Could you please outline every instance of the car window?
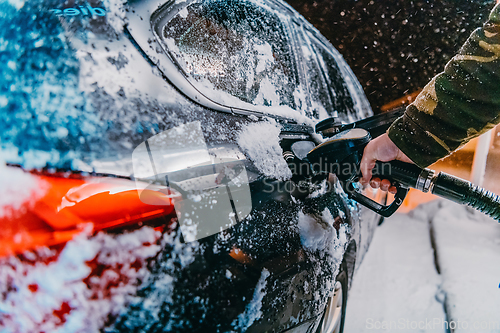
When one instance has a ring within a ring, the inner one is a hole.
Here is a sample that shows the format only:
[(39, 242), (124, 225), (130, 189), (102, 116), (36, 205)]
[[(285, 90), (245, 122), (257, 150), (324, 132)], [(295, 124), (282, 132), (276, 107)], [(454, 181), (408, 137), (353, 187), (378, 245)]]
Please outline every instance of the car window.
[(319, 94), (317, 95), (324, 100), (327, 95), (330, 99), (333, 109), (340, 114), (345, 114), (351, 112), (353, 109), (354, 104), (345, 81), (337, 65), (337, 61), (333, 57), (325, 48), (323, 45), (318, 42), (315, 38), (311, 38), (311, 45), (317, 58), (320, 67), (323, 74), (322, 77), (326, 81), (328, 88), (327, 93)]
[(354, 75), (340, 54), (330, 44), (328, 47), (313, 34), (306, 29), (304, 39), (308, 47), (302, 47), (307, 67), (307, 76), (309, 88), (313, 106), (317, 110), (323, 107), (327, 112), (329, 116), (337, 116), (344, 121), (350, 122), (361, 119), (371, 114), (372, 112), (363, 91)]
[[(333, 100), (330, 89), (327, 84), (326, 74), (322, 67), (320, 67), (315, 49), (308, 40), (303, 40), (301, 47), (303, 59), (302, 63), (305, 73), (305, 84), (308, 90), (308, 94), (311, 102), (312, 116), (317, 119), (322, 119), (337, 115), (337, 112), (332, 102)], [(305, 38), (302, 34), (300, 37)]]
[[(190, 4), (169, 20), (160, 20), (154, 23), (156, 33), (163, 46), (185, 74), (188, 80), (201, 92), (214, 101), (226, 105), (245, 108), (242, 102), (257, 106), (286, 106), (297, 110), (296, 93), (298, 78), (294, 64), (292, 51), (283, 22), (275, 13), (250, 1), (238, 1), (203, 1)], [(228, 96), (237, 98), (237, 102), (233, 99)]]

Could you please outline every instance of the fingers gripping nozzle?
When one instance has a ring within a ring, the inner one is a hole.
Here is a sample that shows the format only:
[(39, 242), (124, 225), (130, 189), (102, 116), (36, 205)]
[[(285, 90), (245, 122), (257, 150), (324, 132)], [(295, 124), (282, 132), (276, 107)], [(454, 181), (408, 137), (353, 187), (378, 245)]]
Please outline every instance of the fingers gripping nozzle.
[[(391, 164), (378, 162), (373, 170), (375, 175), (386, 178), (390, 177), (394, 184), (397, 190), (394, 200), (390, 205), (383, 205), (374, 201), (362, 194), (361, 190), (357, 183), (361, 175), (360, 166), (363, 151), (365, 147), (372, 138), (367, 130), (359, 128), (354, 128), (339, 133), (335, 135), (309, 152), (307, 156), (312, 169), (316, 172), (332, 173), (336, 174), (349, 198), (353, 199), (372, 210), (383, 216), (387, 217), (393, 214), (401, 205), (408, 192), (408, 187), (405, 183), (412, 183), (412, 176), (416, 180), (419, 173), (411, 172), (396, 164), (394, 168)], [(398, 177), (392, 177), (394, 172)], [(411, 171), (415, 171), (412, 167)], [(401, 178), (403, 182), (399, 181)]]

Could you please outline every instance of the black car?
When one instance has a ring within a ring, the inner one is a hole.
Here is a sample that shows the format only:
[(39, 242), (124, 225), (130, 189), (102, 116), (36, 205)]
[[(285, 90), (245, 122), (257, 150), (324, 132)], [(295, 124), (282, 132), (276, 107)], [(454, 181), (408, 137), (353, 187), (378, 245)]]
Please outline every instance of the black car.
[(0, 327), (6, 332), (342, 332), (349, 284), (368, 247), (379, 218), (347, 198), (334, 174), (312, 173), (303, 162), (306, 154), (324, 139), (314, 133), (314, 124), (328, 117), (337, 117), (338, 121), (353, 122), (372, 114), (362, 89), (342, 57), (322, 35), (289, 6), (280, 0), (251, 0), (41, 1), (6, 0), (0, 2), (0, 148), (0, 157), (6, 163), (0, 167), (0, 219), (2, 223), (0, 261)]

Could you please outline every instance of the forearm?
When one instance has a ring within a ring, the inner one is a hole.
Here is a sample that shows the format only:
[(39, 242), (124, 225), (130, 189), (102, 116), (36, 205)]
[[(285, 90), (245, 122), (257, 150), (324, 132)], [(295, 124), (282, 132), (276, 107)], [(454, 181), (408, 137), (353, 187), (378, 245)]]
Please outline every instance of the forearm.
[(459, 148), (471, 139), (487, 131), (500, 122), (500, 4), (491, 12), (489, 21), (481, 28), (474, 31), (457, 55), (446, 65), (444, 72), (440, 73), (427, 85), (414, 102), (407, 109), (404, 116), (395, 121), (388, 131), (390, 139), (413, 161), (420, 166), (425, 167)]

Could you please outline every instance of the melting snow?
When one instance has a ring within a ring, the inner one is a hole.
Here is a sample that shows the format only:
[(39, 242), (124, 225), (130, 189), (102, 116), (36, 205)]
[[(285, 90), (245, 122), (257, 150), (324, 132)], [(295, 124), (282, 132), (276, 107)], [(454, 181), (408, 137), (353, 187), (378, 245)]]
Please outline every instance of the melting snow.
[(255, 288), (254, 294), (252, 299), (246, 308), (244, 313), (240, 314), (233, 324), (235, 328), (244, 331), (249, 327), (257, 320), (263, 315), (261, 309), (262, 305), (262, 301), (265, 295), (266, 281), (270, 274), (268, 270), (264, 268), (262, 271), (261, 276)]
[[(69, 333), (75, 332), (98, 332), (110, 316), (117, 316), (133, 298), (137, 288), (136, 284), (147, 276), (147, 260), (155, 256), (161, 248), (155, 244), (161, 234), (150, 227), (144, 227), (131, 233), (114, 236), (102, 233), (90, 238), (82, 235), (67, 243), (65, 247), (59, 255), (49, 249), (42, 249), (35, 253), (27, 253), (24, 257), (32, 259), (35, 263), (13, 256), (0, 259), (0, 293), (2, 297), (0, 304), (0, 324), (3, 328), (2, 332), (32, 332), (37, 331)], [(93, 265), (106, 268), (101, 272), (93, 270)]]
[(272, 119), (267, 122), (261, 123), (252, 123), (243, 128), (240, 133), (237, 140), (238, 144), (254, 163), (257, 168), (266, 176), (282, 180), (288, 179), (292, 176), (291, 172), (282, 155), (283, 153), (279, 143), (280, 126)]
[(0, 158), (0, 189), (2, 190), (2, 194), (0, 197), (0, 218), (10, 214), (20, 209), (22, 205), (29, 201), (34, 202), (45, 193), (45, 185), (42, 183), (35, 177), (18, 168), (10, 167), (5, 166), (4, 162)]

